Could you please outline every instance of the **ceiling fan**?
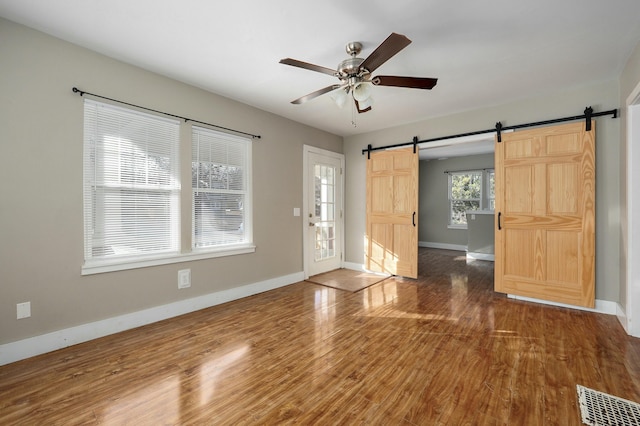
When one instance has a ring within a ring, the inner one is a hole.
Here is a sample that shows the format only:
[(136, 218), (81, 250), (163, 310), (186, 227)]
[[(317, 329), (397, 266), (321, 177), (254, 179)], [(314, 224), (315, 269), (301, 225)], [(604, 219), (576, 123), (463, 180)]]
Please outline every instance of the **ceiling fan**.
[(333, 98), (340, 107), (345, 103), (349, 94), (353, 97), (357, 111), (361, 113), (370, 111), (372, 102), (371, 93), (371, 85), (382, 86), (390, 86), (423, 89), (432, 89), (437, 83), (437, 78), (428, 78), (397, 76), (389, 76), (379, 75), (372, 78), (371, 73), (411, 43), (410, 39), (403, 35), (393, 33), (388, 37), (365, 59), (356, 57), (362, 51), (362, 44), (358, 42), (352, 42), (346, 45), (346, 51), (352, 57), (341, 61), (336, 70), (329, 68), (312, 64), (289, 58), (282, 59), (280, 63), (330, 75), (338, 78), (341, 83), (331, 85), (296, 99), (290, 103), (300, 104), (327, 93), (335, 91)]

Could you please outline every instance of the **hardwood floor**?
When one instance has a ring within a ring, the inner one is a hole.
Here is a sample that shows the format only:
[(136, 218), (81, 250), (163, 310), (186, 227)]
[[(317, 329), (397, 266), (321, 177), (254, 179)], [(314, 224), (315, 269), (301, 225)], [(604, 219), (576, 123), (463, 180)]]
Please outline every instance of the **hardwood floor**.
[(640, 402), (640, 339), (628, 337), (615, 317), (512, 300), (492, 291), (493, 263), (478, 261), (467, 264), (462, 253), (420, 249), (420, 277), (416, 280), (392, 278), (355, 294), (304, 282), (0, 367), (0, 425), (156, 424), (241, 424), (494, 425), (581, 425), (576, 396), (576, 384)]

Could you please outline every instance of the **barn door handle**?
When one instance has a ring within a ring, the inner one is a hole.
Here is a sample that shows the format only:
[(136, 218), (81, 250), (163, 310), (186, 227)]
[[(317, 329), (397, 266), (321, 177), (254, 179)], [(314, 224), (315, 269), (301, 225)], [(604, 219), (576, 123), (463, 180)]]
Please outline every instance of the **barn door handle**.
[(414, 210), (413, 214), (412, 219), (413, 226), (416, 227), (415, 219), (416, 215), (416, 213)]
[(501, 230), (502, 229), (501, 224), (501, 212), (499, 212), (498, 215), (498, 230)]

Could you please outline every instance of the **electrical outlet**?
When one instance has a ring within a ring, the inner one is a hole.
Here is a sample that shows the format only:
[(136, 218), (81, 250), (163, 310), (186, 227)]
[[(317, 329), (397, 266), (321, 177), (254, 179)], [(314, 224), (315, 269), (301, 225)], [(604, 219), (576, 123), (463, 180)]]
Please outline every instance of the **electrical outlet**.
[(23, 303), (18, 303), (17, 306), (17, 319), (21, 319), (30, 317), (31, 315), (31, 307), (30, 302), (25, 302)]
[(189, 288), (191, 285), (191, 273), (190, 269), (185, 269), (183, 270), (179, 270), (178, 273), (178, 288), (180, 289)]

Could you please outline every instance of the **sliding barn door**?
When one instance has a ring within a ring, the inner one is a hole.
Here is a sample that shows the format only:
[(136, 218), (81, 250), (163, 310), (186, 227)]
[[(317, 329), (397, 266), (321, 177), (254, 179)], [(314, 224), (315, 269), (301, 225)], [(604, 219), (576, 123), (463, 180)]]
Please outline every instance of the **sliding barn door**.
[(496, 142), (495, 161), (496, 182), (495, 291), (585, 307), (594, 307), (595, 289), (595, 122), (587, 133), (584, 122), (575, 123), (504, 134), (500, 143)]
[(366, 266), (368, 270), (413, 278), (417, 278), (418, 270), (417, 264), (418, 236), (417, 232), (418, 176), (418, 154), (413, 152), (413, 148), (373, 152), (367, 163), (367, 177)]

